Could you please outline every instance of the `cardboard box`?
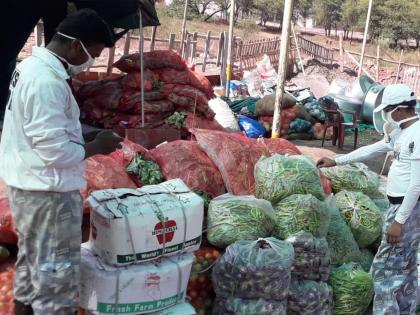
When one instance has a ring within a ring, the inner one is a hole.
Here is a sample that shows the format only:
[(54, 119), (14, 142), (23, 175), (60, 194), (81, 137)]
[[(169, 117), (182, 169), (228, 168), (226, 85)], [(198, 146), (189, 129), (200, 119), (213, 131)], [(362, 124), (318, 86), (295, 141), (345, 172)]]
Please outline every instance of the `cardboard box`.
[(145, 186), (138, 189), (112, 189), (93, 192), (87, 200), (92, 210), (91, 215), (91, 229), (90, 242), (94, 251), (105, 261), (110, 264), (121, 265), (152, 260), (162, 256), (168, 256), (184, 252), (190, 252), (198, 250), (201, 242), (203, 217), (204, 213), (204, 203), (202, 198), (188, 189), (181, 179), (174, 179), (158, 185)]
[(119, 267), (109, 265), (104, 262), (90, 250), (88, 245), (82, 244), (80, 296), (79, 306), (88, 311), (97, 314), (140, 314), (158, 312), (184, 302), (193, 259), (193, 254), (185, 253), (177, 256), (161, 258), (153, 262)]
[[(150, 315), (196, 315), (196, 312), (193, 306), (188, 303), (183, 302), (167, 309), (149, 314)], [(98, 315), (98, 313), (97, 312), (93, 312), (82, 310), (84, 309), (79, 309), (79, 311), (78, 315)]]

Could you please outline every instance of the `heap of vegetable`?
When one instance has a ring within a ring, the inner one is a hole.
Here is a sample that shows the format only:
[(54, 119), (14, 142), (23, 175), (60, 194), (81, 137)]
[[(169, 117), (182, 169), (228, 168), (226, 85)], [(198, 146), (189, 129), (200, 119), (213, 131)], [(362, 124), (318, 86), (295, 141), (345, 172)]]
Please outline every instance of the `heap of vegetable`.
[(321, 200), (325, 198), (319, 174), (317, 169), (313, 162), (306, 157), (297, 155), (293, 156), (274, 155), (268, 158), (262, 157), (255, 166), (256, 197), (268, 200), (274, 205), (283, 199), (294, 194), (310, 194)]
[(175, 128), (180, 129), (183, 127), (186, 117), (189, 114), (186, 112), (174, 112), (171, 116), (166, 119), (166, 123), (169, 125), (173, 125)]
[(316, 238), (310, 233), (301, 231), (287, 238), (285, 241), (293, 245), (294, 249), (295, 257), (293, 264), (291, 268), (292, 273), (292, 277), (299, 279), (313, 280), (318, 281), (327, 281), (330, 274), (330, 253), (326, 239), (324, 237), (320, 238)]
[(239, 241), (231, 245), (227, 248), (225, 253), (218, 261), (213, 269), (212, 279), (217, 297), (225, 299), (231, 297), (250, 299), (260, 299), (268, 300), (283, 301), (287, 299), (289, 286), (291, 275), (291, 266), (293, 262), (294, 256), (293, 248), (291, 244), (272, 238), (268, 238), (255, 241)]
[(359, 163), (341, 166), (337, 166), (329, 168), (323, 168), (321, 169), (323, 173), (331, 182), (334, 193), (344, 190), (356, 191), (365, 193), (367, 195), (377, 195), (380, 182), (379, 179), (379, 175), (374, 172), (369, 170), (363, 163)]
[(371, 275), (363, 270), (359, 264), (349, 263), (341, 266), (333, 270), (330, 278), (329, 283), (333, 288), (334, 304), (334, 315), (345, 315), (364, 314), (371, 302), (373, 295), (373, 284)]
[(339, 208), (342, 215), (350, 227), (355, 239), (361, 249), (374, 243), (381, 234), (382, 228), (382, 216), (380, 211), (368, 196), (360, 192), (342, 191), (335, 195), (338, 208)]
[(312, 195), (306, 194), (308, 195), (292, 195), (279, 202), (274, 208), (276, 220), (275, 228), (272, 235), (281, 239), (285, 239), (291, 235), (300, 231), (305, 231), (311, 233), (317, 237), (325, 237), (328, 231), (330, 216), (326, 203), (320, 201)]
[(287, 301), (280, 301), (257, 299), (252, 299), (252, 300), (231, 297), (225, 300), (217, 300), (216, 303), (214, 315), (280, 315), (287, 315)]
[(239, 240), (254, 240), (262, 237), (266, 237), (270, 235), (274, 227), (273, 209), (269, 201), (257, 199), (252, 196), (236, 196), (225, 194), (212, 200), (209, 207), (207, 219), (207, 237), (210, 243), (217, 247), (223, 248)]
[(0, 286), (1, 284), (0, 293), (1, 291), (0, 298), (0, 314), (14, 314), (14, 298), (13, 285), (15, 270), (15, 260), (10, 258), (3, 261), (0, 258)]
[(308, 280), (302, 280), (292, 279), (289, 289), (288, 306), (288, 315), (329, 315), (332, 313), (333, 305), (333, 295), (332, 288), (327, 283)]
[(164, 181), (164, 178), (160, 169), (159, 165), (152, 161), (148, 161), (143, 159), (143, 154), (136, 154), (131, 162), (127, 167), (127, 173), (133, 174), (137, 176), (143, 185), (153, 185), (158, 184)]
[(339, 210), (333, 202), (329, 203), (330, 213), (330, 224), (328, 232), (326, 237), (329, 247), (331, 255), (331, 263), (334, 265), (340, 265), (347, 262), (360, 262), (361, 254), (359, 248), (349, 227), (346, 223), (341, 215)]

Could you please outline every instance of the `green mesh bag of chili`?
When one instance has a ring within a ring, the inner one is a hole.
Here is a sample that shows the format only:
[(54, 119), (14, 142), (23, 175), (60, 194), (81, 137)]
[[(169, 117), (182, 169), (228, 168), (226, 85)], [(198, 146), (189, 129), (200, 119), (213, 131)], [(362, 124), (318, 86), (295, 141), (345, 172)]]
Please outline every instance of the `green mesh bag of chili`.
[(369, 170), (364, 164), (360, 163), (355, 163), (341, 166), (337, 166), (329, 168), (322, 168), (321, 170), (324, 175), (330, 180), (334, 193), (344, 190), (357, 191), (362, 192), (370, 196), (370, 195), (374, 196), (378, 195), (378, 191), (380, 183), (380, 179), (379, 175), (374, 172)]
[(276, 238), (285, 239), (291, 235), (300, 231), (310, 232), (314, 237), (324, 237), (327, 235), (330, 219), (330, 213), (326, 203), (319, 200), (311, 195), (307, 194), (305, 195), (292, 195), (279, 202), (274, 208), (276, 222), (273, 234)]
[(366, 311), (372, 300), (374, 292), (372, 278), (370, 274), (364, 271), (360, 265), (353, 263), (347, 263), (337, 268), (333, 269), (332, 273), (328, 282), (333, 288), (334, 306), (334, 315), (363, 315)]
[(254, 174), (256, 185), (256, 194), (257, 198), (268, 200), (274, 205), (286, 197), (296, 194), (310, 194), (323, 201), (325, 197), (318, 170), (313, 162), (306, 157), (301, 155), (290, 156), (282, 155), (274, 155), (271, 157), (262, 157), (255, 166), (255, 170)]
[(368, 249), (362, 249), (361, 252), (361, 257), (360, 264), (362, 267), (364, 271), (369, 272), (374, 259), (374, 254)]
[(382, 230), (382, 215), (380, 211), (373, 201), (367, 196), (360, 192), (342, 191), (335, 195), (337, 205), (343, 217), (351, 229), (355, 239), (360, 248), (364, 248), (375, 242), (381, 234)]

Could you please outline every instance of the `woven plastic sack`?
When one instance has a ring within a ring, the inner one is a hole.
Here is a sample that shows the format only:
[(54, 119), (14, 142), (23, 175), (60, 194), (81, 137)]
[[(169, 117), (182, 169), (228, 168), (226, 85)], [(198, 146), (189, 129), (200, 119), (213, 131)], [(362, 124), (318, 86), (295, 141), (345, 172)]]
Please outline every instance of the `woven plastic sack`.
[(333, 288), (334, 302), (334, 315), (345, 315), (364, 314), (369, 306), (372, 300), (374, 292), (372, 278), (370, 273), (364, 271), (360, 265), (352, 263), (347, 263), (333, 270), (330, 278), (328, 282)]
[(207, 219), (207, 237), (209, 242), (213, 245), (217, 247), (223, 248), (239, 240), (253, 240), (262, 237), (266, 237), (270, 235), (274, 227), (273, 209), (270, 203), (265, 200), (257, 199), (252, 196), (235, 196), (228, 194), (215, 198), (210, 202)]
[(328, 233), (326, 237), (329, 247), (331, 255), (331, 263), (334, 265), (340, 265), (347, 262), (359, 262), (361, 258), (361, 253), (352, 233), (350, 227), (346, 223), (341, 214), (338, 208), (334, 202), (330, 202), (329, 206), (330, 212), (330, 223)]
[(360, 192), (342, 191), (335, 195), (337, 205), (343, 217), (351, 229), (355, 239), (361, 249), (372, 244), (381, 235), (382, 227), (382, 214), (378, 208), (368, 196)]
[(196, 129), (192, 131), (201, 149), (204, 150), (217, 166), (222, 175), (227, 191), (235, 195), (255, 195), (255, 190), (254, 169), (255, 165), (259, 159), (264, 153), (264, 147), (259, 144), (254, 140), (248, 138), (240, 134), (236, 134), (218, 131), (213, 131)]
[[(255, 115), (258, 116), (272, 116), (274, 113), (275, 95), (267, 95), (262, 98), (258, 101), (257, 101), (255, 109)], [(282, 109), (286, 109), (292, 107), (296, 104), (296, 100), (290, 95), (286, 93), (284, 96), (281, 106)]]
[(80, 191), (85, 202), (84, 207), (84, 213), (90, 213), (89, 207), (86, 202), (87, 198), (92, 191), (107, 189), (124, 188), (136, 188), (137, 186), (126, 172), (125, 167), (111, 157), (103, 155), (96, 155), (86, 160), (86, 165), (84, 177), (87, 182), (86, 188)]
[[(141, 89), (141, 76), (140, 72), (133, 72), (126, 75), (122, 78), (121, 84), (124, 91), (135, 90), (140, 91)], [(145, 92), (152, 91), (156, 82), (158, 81), (159, 76), (151, 71), (152, 70), (145, 69), (144, 74), (144, 90)]]
[(362, 192), (369, 196), (377, 193), (379, 186), (379, 175), (374, 172), (369, 170), (365, 164), (358, 163), (339, 166), (328, 168), (322, 168), (323, 174), (331, 181), (333, 190), (336, 193), (343, 190), (356, 191)]
[(7, 192), (7, 187), (5, 182), (0, 178), (0, 243), (11, 245), (16, 245), (18, 241), (18, 237), (13, 221), (12, 215), (10, 210)]
[(333, 292), (331, 287), (325, 282), (319, 282), (308, 280), (300, 280), (292, 278), (289, 289), (288, 304), (288, 315), (332, 315), (333, 307)]
[(246, 135), (250, 138), (256, 138), (254, 139), (261, 137), (265, 135), (266, 131), (262, 124), (258, 122), (258, 121), (248, 117), (240, 115), (238, 119), (239, 127), (240, 125), (240, 130), (245, 132)]
[(164, 176), (167, 180), (181, 178), (188, 187), (193, 191), (200, 190), (214, 197), (224, 194), (226, 192), (221, 174), (213, 162), (199, 147), (196, 141), (189, 141), (179, 140), (160, 145), (149, 152), (155, 161), (159, 164)]
[(299, 195), (295, 194), (287, 197), (275, 205), (274, 208), (276, 223), (273, 233), (276, 238), (284, 239), (300, 231), (308, 232), (317, 237), (325, 237), (328, 231), (330, 216), (327, 204), (331, 200), (329, 199), (325, 202), (320, 201), (312, 195)]
[(365, 248), (361, 250), (361, 257), (360, 264), (365, 272), (369, 272), (374, 259), (374, 255), (370, 250)]
[(288, 237), (285, 241), (293, 245), (295, 254), (295, 258), (291, 269), (293, 277), (297, 279), (321, 281), (327, 281), (330, 274), (330, 251), (325, 237), (319, 238), (314, 237), (311, 233), (301, 231)]
[[(180, 70), (187, 69), (186, 62), (177, 52), (170, 50), (156, 50), (151, 52), (145, 52), (143, 55), (144, 67), (149, 69), (172, 68)], [(123, 72), (129, 73), (132, 72), (136, 72), (140, 71), (140, 55), (137, 53), (133, 54), (124, 56), (119, 60), (112, 65)]]
[(269, 237), (271, 238), (246, 241), (239, 241), (231, 245), (227, 248), (225, 253), (217, 262), (213, 269), (212, 277), (213, 283), (217, 297), (228, 298), (232, 296), (237, 298), (254, 299), (275, 300), (280, 301), (287, 300), (289, 284), (291, 277), (290, 268), (293, 262), (294, 254), (292, 245), (282, 241)]
[(287, 315), (287, 301), (281, 301), (258, 299), (244, 299), (231, 297), (226, 299), (217, 299), (215, 303), (215, 308), (213, 312), (213, 315), (269, 315)]
[(284, 155), (300, 155), (301, 153), (297, 147), (295, 145), (288, 141), (284, 139), (280, 138), (261, 138), (257, 140), (259, 141), (258, 142), (263, 145), (270, 154), (271, 155), (277, 154)]
[(272, 157), (266, 158), (261, 158), (255, 166), (256, 197), (268, 200), (274, 204), (291, 195), (296, 194), (310, 194), (323, 201), (325, 197), (318, 171), (314, 163), (304, 156), (291, 156), (273, 155)]

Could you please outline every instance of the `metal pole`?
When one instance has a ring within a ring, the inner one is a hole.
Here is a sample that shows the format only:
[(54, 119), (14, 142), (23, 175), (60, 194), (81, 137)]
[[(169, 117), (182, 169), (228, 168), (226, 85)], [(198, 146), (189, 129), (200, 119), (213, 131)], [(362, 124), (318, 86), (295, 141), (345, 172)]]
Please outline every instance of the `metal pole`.
[(234, 40), (233, 36), (234, 18), (235, 0), (231, 0), (230, 20), (229, 29), (229, 37), (228, 46), (227, 57), (226, 78), (226, 94), (225, 92), (226, 97), (229, 97), (230, 92), (232, 63), (232, 52), (233, 40)]
[(306, 75), (305, 72), (303, 62), (301, 57), (300, 48), (298, 44), (297, 38), (295, 32), (294, 26), (292, 23), (291, 27), (295, 43), (298, 55), (298, 56), (302, 70), (302, 72), (305, 76)]
[(184, 44), (185, 38), (186, 28), (187, 12), (188, 4), (188, 0), (185, 0), (184, 12), (183, 15), (182, 28), (181, 33), (182, 31), (181, 37), (180, 48), (180, 52), (181, 56), (184, 56), (184, 50), (185, 42)]
[(275, 104), (273, 122), (272, 134), (272, 138), (280, 138), (281, 118), (281, 104), (283, 99), (284, 91), (284, 86), (287, 69), (288, 53), (288, 47), (290, 35), (291, 17), (292, 16), (293, 0), (285, 0), (281, 39), (280, 48), (280, 52), (277, 84)]
[(377, 47), (376, 64), (376, 80), (378, 83), (379, 79), (380, 65), (380, 44), (378, 43)]
[(140, 83), (141, 91), (141, 125), (143, 129), (144, 127), (144, 62), (143, 58), (144, 48), (144, 39), (143, 32), (142, 17), (142, 13), (140, 8), (139, 11), (139, 33), (140, 31), (139, 38), (139, 44), (140, 64), (140, 73), (141, 85)]
[(369, 0), (368, 12), (367, 15), (365, 27), (363, 42), (362, 47), (360, 62), (360, 66), (358, 72), (358, 76), (360, 76), (362, 72), (363, 63), (364, 61), (364, 57), (367, 39), (369, 26), (370, 21), (371, 13), (372, 8), (373, 0)]

